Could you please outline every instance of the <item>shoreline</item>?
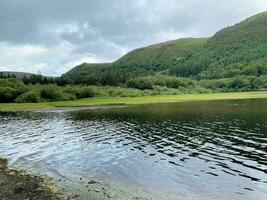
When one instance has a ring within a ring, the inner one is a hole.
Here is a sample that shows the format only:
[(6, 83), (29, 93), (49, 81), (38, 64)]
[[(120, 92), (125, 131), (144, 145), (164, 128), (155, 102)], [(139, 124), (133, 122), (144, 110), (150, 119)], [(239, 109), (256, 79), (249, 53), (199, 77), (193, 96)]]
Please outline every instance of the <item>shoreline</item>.
[(55, 184), (49, 181), (43, 177), (31, 175), (24, 171), (12, 169), (8, 166), (8, 162), (6, 159), (0, 158), (0, 184), (1, 188), (0, 193), (0, 199), (5, 200), (23, 199), (44, 200), (72, 200), (72, 198), (66, 196), (60, 192)]
[[(87, 178), (81, 176), (77, 176), (76, 180), (70, 180), (66, 177), (64, 178), (60, 177), (37, 175), (34, 173), (19, 169), (15, 167), (9, 166), (7, 159), (0, 157), (0, 200), (28, 199), (35, 200), (81, 200), (85, 199), (104, 200), (113, 200), (117, 199), (130, 200), (136, 199), (141, 200), (146, 200), (151, 199), (153, 195), (146, 193), (140, 194), (140, 190), (132, 190), (131, 188), (121, 184), (111, 186), (111, 182), (105, 182), (102, 180), (95, 180), (91, 178), (87, 179)], [(53, 179), (57, 179), (59, 181), (50, 181)], [(149, 198), (143, 197), (149, 195)]]
[(121, 106), (134, 105), (147, 104), (168, 103), (191, 102), (201, 101), (216, 100), (230, 100), (253, 99), (267, 99), (267, 92), (232, 92), (230, 93), (215, 93), (193, 94), (167, 95), (144, 96), (136, 97), (96, 97), (71, 101), (48, 102), (34, 103), (0, 103), (0, 111), (8, 111), (31, 110), (59, 109), (72, 108), (83, 108), (97, 106)]

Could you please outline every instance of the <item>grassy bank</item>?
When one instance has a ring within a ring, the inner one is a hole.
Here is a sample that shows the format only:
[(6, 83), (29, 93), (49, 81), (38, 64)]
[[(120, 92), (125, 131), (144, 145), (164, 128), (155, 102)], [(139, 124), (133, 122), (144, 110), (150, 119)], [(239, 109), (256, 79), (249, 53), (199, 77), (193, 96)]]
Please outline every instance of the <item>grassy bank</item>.
[(57, 108), (62, 107), (81, 107), (101, 105), (118, 105), (123, 104), (127, 105), (136, 104), (162, 103), (175, 102), (196, 101), (209, 100), (223, 100), (240, 99), (244, 99), (267, 98), (267, 92), (238, 92), (234, 93), (220, 93), (198, 94), (192, 94), (170, 95), (143, 96), (139, 97), (96, 97), (71, 101), (50, 102), (32, 103), (0, 103), (0, 110), (13, 110), (36, 109)]

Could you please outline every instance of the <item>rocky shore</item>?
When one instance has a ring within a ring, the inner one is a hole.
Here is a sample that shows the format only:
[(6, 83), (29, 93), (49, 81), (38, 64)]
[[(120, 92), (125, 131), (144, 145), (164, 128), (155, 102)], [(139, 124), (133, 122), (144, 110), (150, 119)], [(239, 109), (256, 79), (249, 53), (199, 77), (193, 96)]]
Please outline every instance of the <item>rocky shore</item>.
[[(57, 189), (59, 188), (45, 177), (35, 176), (21, 170), (12, 169), (8, 167), (8, 163), (6, 159), (0, 158), (0, 200), (147, 200), (147, 198), (138, 197), (130, 193), (124, 192), (117, 188), (113, 188), (107, 184), (92, 180), (90, 181), (86, 181), (81, 178), (77, 186), (72, 185), (74, 184), (64, 185), (61, 181), (61, 188), (63, 188), (64, 194)], [(67, 196), (66, 194), (71, 195)]]
[(23, 171), (14, 170), (8, 168), (7, 164), (7, 160), (0, 158), (0, 199), (3, 200), (70, 200), (73, 198), (66, 197), (61, 193), (57, 189), (55, 186), (44, 178), (36, 176), (32, 176)]

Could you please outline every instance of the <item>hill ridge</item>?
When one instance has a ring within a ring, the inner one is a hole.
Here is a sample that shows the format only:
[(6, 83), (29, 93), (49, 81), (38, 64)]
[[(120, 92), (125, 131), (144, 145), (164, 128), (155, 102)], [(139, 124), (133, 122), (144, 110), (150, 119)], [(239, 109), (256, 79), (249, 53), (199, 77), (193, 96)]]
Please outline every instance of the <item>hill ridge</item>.
[[(172, 75), (197, 79), (209, 79), (226, 78), (241, 75), (253, 75), (257, 76), (267, 74), (267, 11), (253, 16), (231, 26), (222, 29), (215, 33), (212, 37), (204, 38), (182, 38), (151, 45), (133, 50), (112, 63), (84, 63), (74, 68), (70, 71), (62, 75), (62, 78), (70, 82), (77, 82), (90, 84), (107, 85), (116, 85), (125, 83), (128, 80), (136, 77), (149, 76), (160, 74)], [(74, 70), (75, 74), (72, 74)]]

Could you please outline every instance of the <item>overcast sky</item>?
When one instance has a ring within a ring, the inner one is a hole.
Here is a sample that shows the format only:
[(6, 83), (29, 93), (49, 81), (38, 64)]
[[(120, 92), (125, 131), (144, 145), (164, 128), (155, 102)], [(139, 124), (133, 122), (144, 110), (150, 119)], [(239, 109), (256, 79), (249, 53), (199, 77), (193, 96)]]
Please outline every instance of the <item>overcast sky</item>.
[(234, 24), (250, 16), (258, 13), (267, 10), (267, 0), (261, 0), (141, 0), (11, 0), (0, 0), (0, 71), (4, 70), (13, 71), (23, 71), (35, 73), (39, 71), (46, 75), (60, 75), (75, 66), (83, 62), (108, 62), (113, 61), (134, 48), (145, 46), (151, 44), (183, 37), (205, 37), (210, 36), (223, 27)]

